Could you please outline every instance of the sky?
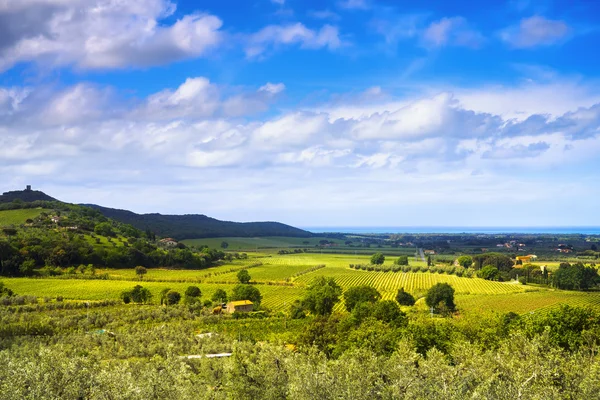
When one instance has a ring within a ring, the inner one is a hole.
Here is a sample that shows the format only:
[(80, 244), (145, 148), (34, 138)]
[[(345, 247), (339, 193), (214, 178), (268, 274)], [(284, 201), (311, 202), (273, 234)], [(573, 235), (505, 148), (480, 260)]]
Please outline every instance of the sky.
[(300, 226), (600, 226), (600, 2), (535, 0), (484, 1), (293, 0), (0, 0), (0, 191), (20, 189), (28, 184), (66, 202), (97, 204), (145, 213), (200, 214), (233, 221), (278, 221)]

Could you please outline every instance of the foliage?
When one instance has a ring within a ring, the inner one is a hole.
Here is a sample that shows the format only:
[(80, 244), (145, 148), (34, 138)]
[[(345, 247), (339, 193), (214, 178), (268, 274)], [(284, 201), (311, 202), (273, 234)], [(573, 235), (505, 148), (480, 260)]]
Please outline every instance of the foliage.
[(476, 269), (480, 269), (486, 266), (490, 265), (496, 267), (500, 271), (508, 271), (513, 267), (514, 263), (512, 259), (506, 255), (494, 252), (484, 253), (485, 254), (477, 255), (472, 257), (474, 266)]
[(147, 270), (145, 267), (141, 266), (136, 266), (135, 268), (135, 272), (137, 276), (141, 279), (146, 273), (147, 275)]
[(217, 289), (212, 296), (211, 299), (214, 302), (220, 303), (224, 303), (227, 302), (228, 299), (226, 291), (222, 289)]
[(449, 284), (445, 283), (438, 283), (430, 288), (427, 293), (425, 300), (428, 307), (432, 308), (434, 312), (444, 314), (450, 312), (454, 312), (456, 308), (454, 301), (454, 289)]
[(140, 285), (136, 285), (131, 291), (127, 291), (122, 293), (122, 299), (126, 304), (132, 301), (136, 303), (147, 303), (151, 301), (152, 295), (148, 289), (143, 287)]
[(345, 306), (347, 311), (352, 311), (356, 305), (365, 302), (374, 303), (381, 299), (381, 294), (374, 288), (370, 286), (363, 285), (349, 288), (344, 294)]
[(243, 284), (247, 284), (250, 282), (251, 278), (250, 274), (249, 273), (246, 269), (242, 269), (236, 275), (239, 282)]
[(335, 305), (339, 300), (339, 298), (342, 293), (342, 288), (337, 284), (333, 278), (321, 276), (316, 278), (315, 278), (307, 288), (303, 297), (302, 302), (303, 307), (313, 314), (316, 315), (330, 315)]
[(185, 296), (194, 297), (201, 297), (202, 295), (200, 288), (196, 286), (190, 286), (186, 289), (185, 294)]
[(415, 303), (415, 298), (409, 293), (405, 291), (403, 287), (399, 289), (398, 290), (396, 297), (396, 301), (401, 305), (409, 306), (413, 306)]
[(373, 254), (370, 261), (371, 261), (371, 264), (377, 265), (381, 265), (383, 264), (385, 260), (385, 256), (381, 253), (376, 253), (374, 254)]
[(483, 279), (490, 280), (496, 280), (500, 277), (500, 273), (498, 269), (495, 267), (491, 265), (485, 265), (481, 270), (477, 271), (477, 276)]
[(0, 297), (5, 297), (3, 296), (9, 297), (14, 295), (14, 293), (11, 289), (6, 287), (4, 283), (5, 282), (0, 281)]
[(249, 300), (253, 302), (255, 309), (259, 308), (260, 304), (262, 300), (262, 296), (259, 290), (255, 286), (251, 285), (243, 284), (239, 284), (234, 287), (230, 299), (231, 301), (244, 300)]
[(404, 266), (410, 265), (409, 264), (408, 256), (399, 256), (394, 262), (394, 264)]
[(458, 265), (462, 266), (464, 268), (469, 268), (472, 266), (473, 262), (473, 258), (471, 256), (465, 255), (463, 255), (459, 257), (458, 256), (457, 261)]
[(561, 263), (558, 269), (553, 273), (553, 281), (555, 286), (561, 289), (582, 290), (588, 289), (600, 283), (600, 277), (598, 274), (598, 270), (592, 267), (586, 267), (583, 263), (579, 262), (572, 265), (569, 263)]
[(178, 292), (173, 290), (169, 290), (166, 294), (165, 298), (166, 300), (166, 305), (173, 305), (178, 304), (181, 299), (181, 294)]

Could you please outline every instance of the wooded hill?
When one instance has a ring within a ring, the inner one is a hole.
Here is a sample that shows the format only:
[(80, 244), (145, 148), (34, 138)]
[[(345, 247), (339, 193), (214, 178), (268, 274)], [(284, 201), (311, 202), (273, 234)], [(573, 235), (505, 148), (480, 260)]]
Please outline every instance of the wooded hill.
[[(197, 238), (220, 237), (258, 237), (273, 236), (306, 237), (313, 236), (310, 232), (277, 222), (251, 222), (243, 223), (218, 220), (201, 214), (175, 215), (164, 215), (156, 213), (148, 214), (137, 214), (131, 211), (109, 208), (91, 204), (81, 204), (84, 206), (93, 208), (106, 217), (122, 223), (131, 225), (143, 231), (149, 231), (160, 237), (171, 237), (179, 240)], [(0, 198), (0, 209), (10, 209), (12, 202), (59, 201), (42, 192), (28, 189), (21, 191), (13, 191), (4, 193)]]
[(156, 213), (146, 214), (137, 214), (130, 211), (108, 208), (90, 204), (85, 205), (94, 208), (101, 212), (104, 216), (133, 226), (142, 230), (150, 230), (159, 236), (170, 237), (180, 240), (198, 238), (221, 237), (257, 237), (276, 236), (299, 237), (308, 237), (313, 236), (310, 232), (277, 222), (249, 222), (243, 223), (219, 220), (203, 215), (196, 214), (176, 215), (164, 215)]

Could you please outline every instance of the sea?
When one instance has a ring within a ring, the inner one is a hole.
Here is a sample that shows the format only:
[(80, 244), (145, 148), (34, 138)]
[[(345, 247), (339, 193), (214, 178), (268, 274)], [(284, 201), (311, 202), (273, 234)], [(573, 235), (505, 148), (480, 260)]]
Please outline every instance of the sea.
[(425, 226), (413, 227), (409, 226), (401, 227), (363, 227), (341, 226), (321, 226), (317, 227), (302, 227), (300, 228), (315, 233), (335, 233), (362, 234), (423, 234), (427, 233), (466, 234), (571, 234), (600, 235), (600, 227), (591, 226), (569, 227), (551, 227), (547, 226), (539, 227), (461, 227), (439, 226)]

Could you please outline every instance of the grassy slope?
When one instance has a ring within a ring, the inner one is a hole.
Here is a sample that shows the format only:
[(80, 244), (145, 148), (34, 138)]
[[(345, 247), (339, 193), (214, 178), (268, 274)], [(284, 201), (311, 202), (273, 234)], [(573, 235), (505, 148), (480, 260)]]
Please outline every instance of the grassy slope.
[(32, 219), (38, 216), (43, 212), (49, 212), (50, 210), (39, 208), (35, 208), (33, 209), (28, 209), (6, 210), (0, 211), (0, 226), (15, 225), (19, 225), (24, 224), (27, 219)]

